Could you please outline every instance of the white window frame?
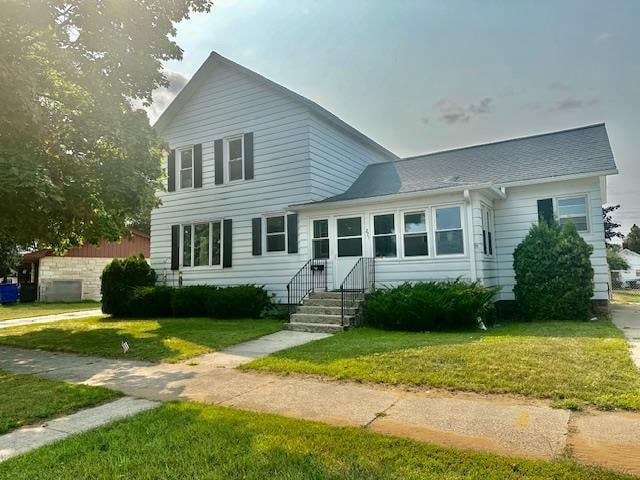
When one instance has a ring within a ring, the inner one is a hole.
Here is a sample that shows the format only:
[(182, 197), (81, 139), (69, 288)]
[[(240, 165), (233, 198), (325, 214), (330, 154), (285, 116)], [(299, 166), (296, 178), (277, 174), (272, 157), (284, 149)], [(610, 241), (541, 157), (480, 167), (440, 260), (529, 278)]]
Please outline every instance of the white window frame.
[[(177, 182), (179, 190), (186, 190), (194, 188), (194, 170), (194, 150), (193, 145), (189, 147), (185, 147), (177, 150), (178, 152), (178, 162), (177, 174), (178, 180)], [(190, 169), (182, 169), (182, 153), (187, 151), (191, 151), (191, 168), (190, 166), (191, 174), (191, 186), (187, 187), (182, 187), (182, 171)]]
[[(401, 247), (402, 256), (399, 258), (410, 260), (429, 259), (434, 256), (434, 249), (430, 225), (430, 220), (431, 216), (430, 207), (423, 207), (425, 208), (406, 209), (399, 211), (401, 228), (400, 236), (401, 240)], [(420, 213), (424, 213), (425, 217), (425, 224), (426, 232), (416, 232), (408, 235), (426, 235), (427, 239), (427, 247), (428, 255), (417, 255), (407, 256), (406, 254), (404, 242), (405, 234), (405, 214), (417, 214)]]
[[(315, 260), (314, 251), (314, 247), (315, 241), (320, 240), (324, 241), (325, 239), (328, 243), (329, 249), (329, 256), (325, 259), (320, 260), (328, 260), (333, 258), (332, 253), (333, 253), (331, 237), (331, 221), (329, 217), (319, 217), (317, 218), (310, 218), (310, 233), (309, 237), (311, 240), (311, 245), (310, 258)], [(327, 221), (327, 237), (314, 237), (314, 223), (317, 221)]]
[[(180, 269), (187, 269), (191, 270), (196, 269), (222, 269), (223, 234), (223, 219), (217, 219), (215, 220), (209, 220), (197, 221), (180, 225), (180, 242), (179, 247), (180, 265)], [(194, 264), (195, 238), (195, 225), (199, 225), (202, 224), (208, 224), (209, 229), (208, 264), (195, 266)], [(220, 262), (216, 264), (213, 264), (213, 224), (218, 223), (220, 224)], [(189, 227), (191, 232), (190, 256), (191, 260), (191, 265), (187, 266), (183, 265), (184, 255), (184, 229)]]
[[(339, 256), (338, 244), (340, 239), (344, 239), (361, 238), (361, 257), (365, 255), (365, 245), (364, 241), (366, 232), (364, 218), (364, 214), (352, 214), (348, 215), (344, 215), (336, 216), (334, 220), (335, 226), (335, 259), (350, 258), (354, 258), (358, 256)], [(342, 219), (349, 219), (352, 218), (359, 218), (361, 225), (361, 234), (358, 236), (352, 236), (340, 237), (338, 229), (338, 221)]]
[(591, 224), (589, 212), (590, 212), (590, 206), (589, 195), (586, 193), (577, 193), (575, 194), (570, 194), (559, 196), (554, 198), (554, 202), (555, 214), (557, 220), (560, 224), (561, 218), (574, 218), (580, 216), (572, 215), (560, 215), (560, 200), (574, 199), (579, 198), (584, 198), (585, 202), (585, 214), (587, 230), (578, 230), (579, 233), (586, 234), (591, 232)]
[[(398, 211), (382, 211), (380, 212), (373, 212), (370, 214), (371, 242), (371, 256), (376, 258), (376, 261), (385, 261), (396, 260), (401, 257), (399, 244), (398, 243)], [(394, 235), (396, 238), (396, 252), (395, 256), (387, 257), (377, 257), (375, 250), (375, 237), (389, 237)], [(375, 234), (375, 216), (393, 215), (393, 223), (394, 233), (386, 234)]]
[[(466, 256), (467, 252), (466, 239), (467, 235), (465, 217), (464, 212), (466, 212), (464, 204), (458, 203), (452, 204), (444, 204), (431, 207), (432, 214), (431, 216), (432, 220), (433, 242), (433, 255), (437, 258), (461, 258)], [(454, 231), (458, 230), (462, 230), (462, 240), (463, 252), (454, 254), (439, 254), (437, 250), (437, 232)], [(437, 229), (437, 216), (436, 214), (438, 209), (452, 208), (453, 207), (458, 207), (460, 214), (460, 228), (450, 229)]]
[[(244, 138), (244, 134), (240, 134), (224, 138), (223, 157), (224, 155), (224, 175), (226, 183), (240, 182), (245, 180), (245, 159)], [(242, 171), (242, 177), (238, 179), (230, 180), (230, 161), (231, 163), (229, 143), (235, 140), (240, 140), (242, 154), (240, 158), (241, 165)]]
[[(263, 254), (268, 255), (286, 255), (288, 252), (288, 232), (287, 217), (286, 213), (279, 213), (275, 214), (263, 215)], [(269, 235), (281, 235), (284, 233), (284, 249), (276, 251), (268, 251), (267, 246), (267, 239)], [(284, 232), (270, 233), (267, 233), (267, 219), (274, 218), (278, 217), (283, 217), (284, 228)]]

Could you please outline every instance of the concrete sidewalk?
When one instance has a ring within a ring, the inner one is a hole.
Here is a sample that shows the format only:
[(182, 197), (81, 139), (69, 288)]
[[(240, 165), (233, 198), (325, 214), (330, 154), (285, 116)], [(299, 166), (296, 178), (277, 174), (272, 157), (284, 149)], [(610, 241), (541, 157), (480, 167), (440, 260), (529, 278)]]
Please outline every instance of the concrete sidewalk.
[(71, 435), (83, 432), (128, 416), (159, 406), (160, 403), (147, 400), (124, 397), (109, 403), (95, 407), (82, 410), (72, 414), (52, 419), (40, 425), (23, 427), (1, 436), (0, 437), (0, 462), (12, 457), (32, 450), (65, 438)]
[[(569, 445), (571, 454), (582, 462), (602, 465), (624, 471), (640, 473), (640, 458), (632, 453), (640, 450), (640, 414), (603, 412), (580, 414), (573, 418), (569, 411), (550, 408), (545, 402), (497, 396), (431, 391), (412, 392), (395, 388), (301, 377), (244, 372), (228, 368), (213, 368), (206, 361), (193, 366), (185, 364), (155, 364), (137, 361), (123, 361), (58, 353), (0, 347), (0, 369), (21, 373), (34, 374), (48, 378), (111, 388), (132, 396), (156, 401), (173, 400), (189, 400), (271, 413), (340, 425), (359, 426), (381, 433), (411, 438), (432, 443), (520, 457), (548, 459), (565, 455)], [(630, 454), (614, 455), (602, 453), (612, 451)]]
[(18, 326), (52, 322), (65, 320), (104, 315), (100, 309), (92, 309), (90, 310), (85, 310), (48, 315), (12, 319), (0, 321), (0, 329)]
[(630, 346), (630, 354), (636, 366), (640, 369), (640, 305), (635, 304), (614, 304), (611, 311), (613, 323), (623, 332)]

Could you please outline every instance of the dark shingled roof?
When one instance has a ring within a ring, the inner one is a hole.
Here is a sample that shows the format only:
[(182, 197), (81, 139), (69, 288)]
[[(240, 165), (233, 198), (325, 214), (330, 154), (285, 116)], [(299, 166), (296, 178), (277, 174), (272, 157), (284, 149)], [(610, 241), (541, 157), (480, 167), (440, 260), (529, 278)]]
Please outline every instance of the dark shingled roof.
[(323, 203), (358, 199), (405, 193), (425, 191), (490, 183), (498, 187), (509, 183), (535, 180), (572, 175), (615, 171), (616, 167), (604, 123), (577, 128), (423, 155), (390, 162), (378, 163), (369, 165), (346, 192), (315, 203)]

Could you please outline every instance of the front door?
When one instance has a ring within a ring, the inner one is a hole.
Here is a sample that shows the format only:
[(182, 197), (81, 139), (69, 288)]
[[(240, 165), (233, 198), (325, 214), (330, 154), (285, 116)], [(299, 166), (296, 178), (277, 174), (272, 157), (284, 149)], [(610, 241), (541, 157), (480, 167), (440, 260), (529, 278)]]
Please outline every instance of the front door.
[(334, 289), (338, 289), (346, 276), (351, 270), (356, 263), (363, 255), (363, 224), (361, 216), (351, 216), (336, 218), (336, 247), (334, 261)]

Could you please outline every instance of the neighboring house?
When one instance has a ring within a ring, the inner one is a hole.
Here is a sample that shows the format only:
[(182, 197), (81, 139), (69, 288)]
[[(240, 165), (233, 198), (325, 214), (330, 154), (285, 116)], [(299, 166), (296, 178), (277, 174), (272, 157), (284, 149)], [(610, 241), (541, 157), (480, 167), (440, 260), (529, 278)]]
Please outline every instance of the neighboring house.
[(315, 103), (213, 52), (196, 74), (154, 125), (171, 147), (165, 158), (167, 192), (160, 193), (162, 205), (152, 213), (151, 242), (151, 264), (164, 282), (174, 285), (252, 283), (265, 286), (283, 302), (287, 302), (287, 285), (309, 258), (327, 258), (328, 289), (337, 289), (360, 257), (375, 257), (375, 284), (390, 285), (408, 281), (464, 278), (502, 287), (499, 300), (514, 299), (513, 250), (540, 216), (574, 222), (586, 240), (595, 248), (591, 259), (595, 270), (595, 300), (608, 301), (608, 277), (601, 206), (606, 200), (606, 176), (617, 172), (604, 124), (401, 159)]
[(19, 277), (21, 283), (37, 283), (38, 299), (42, 301), (62, 301), (101, 300), (100, 288), (101, 284), (100, 277), (105, 266), (115, 258), (123, 258), (133, 255), (143, 255), (148, 259), (150, 252), (150, 241), (148, 236), (135, 231), (130, 239), (126, 238), (119, 242), (103, 242), (99, 246), (87, 245), (70, 249), (64, 256), (56, 256), (52, 250), (41, 250), (28, 253), (23, 256)]
[(619, 272), (619, 279), (624, 287), (635, 286), (636, 289), (640, 283), (640, 254), (628, 249), (622, 249), (618, 254), (630, 265), (628, 270)]

